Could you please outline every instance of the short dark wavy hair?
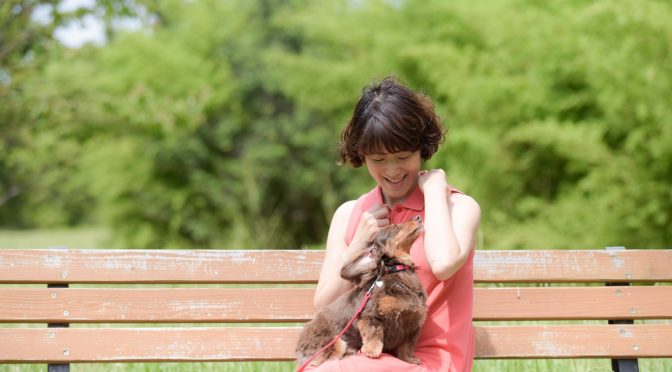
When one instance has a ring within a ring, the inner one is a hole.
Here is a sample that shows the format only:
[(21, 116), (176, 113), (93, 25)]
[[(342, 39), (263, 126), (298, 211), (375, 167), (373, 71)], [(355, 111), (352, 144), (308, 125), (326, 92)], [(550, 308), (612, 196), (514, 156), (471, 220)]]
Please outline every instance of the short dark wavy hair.
[(341, 165), (349, 162), (356, 168), (363, 164), (365, 155), (406, 151), (413, 152), (420, 150), (422, 159), (427, 160), (432, 157), (444, 139), (446, 131), (441, 124), (432, 102), (429, 98), (402, 85), (394, 77), (388, 77), (365, 88), (353, 111), (353, 115), (341, 134), (340, 149)]

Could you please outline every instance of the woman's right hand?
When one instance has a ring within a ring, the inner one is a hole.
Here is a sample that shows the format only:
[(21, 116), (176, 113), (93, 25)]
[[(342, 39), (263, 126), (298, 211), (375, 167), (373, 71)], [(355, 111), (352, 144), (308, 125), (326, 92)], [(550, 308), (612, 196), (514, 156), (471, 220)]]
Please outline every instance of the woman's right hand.
[(384, 204), (376, 204), (362, 214), (358, 225), (352, 240), (348, 249), (348, 256), (352, 256), (359, 250), (367, 248), (367, 243), (371, 242), (378, 231), (382, 228), (390, 224), (390, 209), (388, 205)]

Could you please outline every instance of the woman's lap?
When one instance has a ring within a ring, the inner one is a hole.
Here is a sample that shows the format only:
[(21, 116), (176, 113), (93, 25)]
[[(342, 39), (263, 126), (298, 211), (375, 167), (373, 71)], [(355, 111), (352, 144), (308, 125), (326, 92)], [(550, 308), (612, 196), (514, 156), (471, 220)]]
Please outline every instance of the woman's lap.
[(385, 372), (389, 371), (398, 372), (419, 372), (442, 371), (450, 371), (454, 369), (449, 354), (442, 356), (436, 354), (436, 352), (425, 353), (419, 350), (415, 353), (422, 361), (420, 365), (411, 364), (403, 361), (389, 354), (383, 353), (380, 357), (375, 359), (367, 357), (360, 353), (353, 356), (338, 360), (332, 360), (324, 363), (316, 368), (309, 370), (315, 372), (337, 372), (346, 371)]

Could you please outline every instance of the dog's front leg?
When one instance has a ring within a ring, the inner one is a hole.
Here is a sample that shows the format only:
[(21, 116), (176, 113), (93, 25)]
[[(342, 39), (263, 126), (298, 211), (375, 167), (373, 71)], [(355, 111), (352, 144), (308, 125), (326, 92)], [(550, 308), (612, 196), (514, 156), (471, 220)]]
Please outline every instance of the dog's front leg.
[[(397, 350), (397, 357), (402, 360), (408, 363), (419, 365), (421, 362), (419, 358), (418, 359), (414, 352), (417, 336), (412, 339), (413, 340), (408, 340), (401, 345)], [(419, 331), (418, 334), (419, 336)]]
[(378, 358), (382, 352), (383, 348), (383, 328), (380, 323), (372, 319), (367, 318), (363, 318), (358, 321), (357, 325), (360, 331), (362, 338), (362, 348), (361, 350), (363, 354), (370, 358)]

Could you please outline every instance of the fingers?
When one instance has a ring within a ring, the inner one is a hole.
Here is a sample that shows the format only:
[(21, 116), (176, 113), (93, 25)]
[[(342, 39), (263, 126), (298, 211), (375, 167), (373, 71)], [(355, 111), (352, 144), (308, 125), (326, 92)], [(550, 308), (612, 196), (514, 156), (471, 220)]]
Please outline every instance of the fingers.
[(418, 173), (418, 184), (423, 192), (425, 192), (427, 187), (435, 188), (439, 189), (444, 188), (447, 182), (445, 171), (441, 169), (432, 169), (430, 170), (423, 170)]
[(371, 214), (376, 220), (376, 224), (378, 227), (382, 227), (386, 226), (390, 224), (390, 207), (385, 204), (377, 204), (369, 210)]
[(360, 222), (355, 235), (358, 240), (367, 241), (365, 242), (371, 241), (377, 232), (382, 228), (390, 224), (390, 207), (384, 204), (376, 204), (363, 213), (361, 217)]
[(390, 207), (386, 204), (376, 204), (367, 211), (369, 213), (377, 219), (390, 217), (389, 216), (390, 210)]
[(422, 170), (417, 173), (420, 177), (424, 176), (429, 177), (434, 176), (441, 177), (445, 177), (446, 175), (444, 170), (439, 168), (440, 169), (436, 169)]

